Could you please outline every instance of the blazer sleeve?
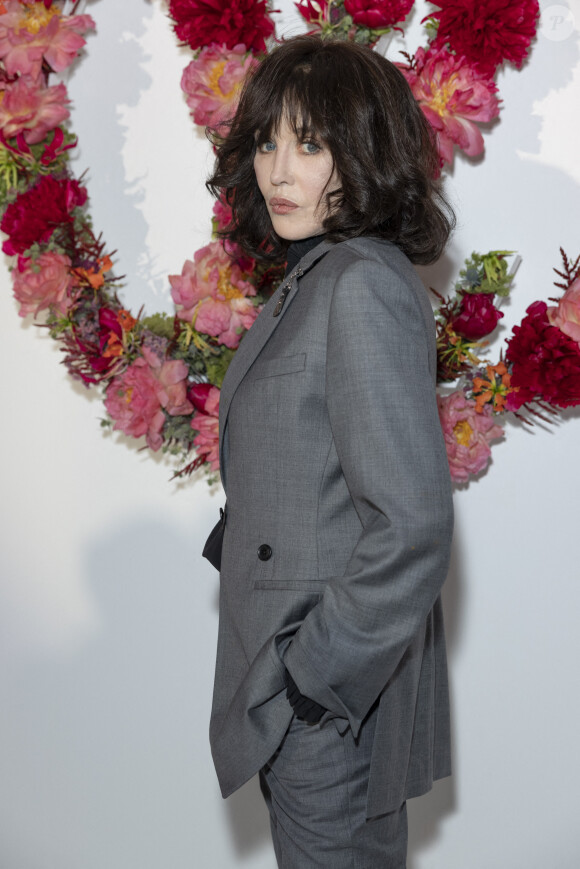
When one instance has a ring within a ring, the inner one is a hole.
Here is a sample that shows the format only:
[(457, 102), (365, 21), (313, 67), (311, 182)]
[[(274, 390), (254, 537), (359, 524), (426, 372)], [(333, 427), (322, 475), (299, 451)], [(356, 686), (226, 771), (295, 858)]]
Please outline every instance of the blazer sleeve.
[(435, 339), (432, 315), (427, 319), (414, 289), (400, 274), (378, 262), (359, 260), (345, 270), (335, 285), (329, 316), (326, 372), (326, 399), (336, 451), (362, 530), (343, 575), (330, 578), (320, 602), (308, 613), (284, 655), (284, 662), (302, 693), (335, 714), (348, 719), (355, 737), (368, 711), (394, 673), (406, 650), (423, 626), (447, 575), (453, 524), (452, 494), (447, 458), (437, 409), (434, 376), (428, 363)]

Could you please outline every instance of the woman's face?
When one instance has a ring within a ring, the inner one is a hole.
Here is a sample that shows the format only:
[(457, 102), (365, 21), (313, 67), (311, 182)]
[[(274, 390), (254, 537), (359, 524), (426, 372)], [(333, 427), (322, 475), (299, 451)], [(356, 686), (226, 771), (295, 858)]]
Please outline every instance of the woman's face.
[(273, 133), (271, 138), (258, 146), (254, 160), (254, 168), (259, 188), (264, 198), (273, 227), (278, 236), (289, 241), (301, 239), (322, 233), (322, 225), (327, 213), (325, 194), (340, 187), (340, 181), (333, 167), (333, 158), (327, 147), (315, 138), (298, 139), (295, 133), (284, 119), (277, 133)]

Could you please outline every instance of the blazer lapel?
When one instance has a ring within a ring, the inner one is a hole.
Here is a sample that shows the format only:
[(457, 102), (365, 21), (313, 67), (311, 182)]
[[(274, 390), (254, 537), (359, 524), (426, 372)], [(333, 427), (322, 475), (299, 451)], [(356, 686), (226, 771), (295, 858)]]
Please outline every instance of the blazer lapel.
[(298, 280), (320, 260), (334, 244), (323, 241), (305, 255), (288, 277), (284, 279), (262, 310), (252, 326), (244, 336), (229, 367), (221, 388), (219, 413), (220, 451), (220, 465), (223, 483), (224, 477), (224, 437), (229, 409), (234, 395), (243, 378), (284, 315), (298, 289)]

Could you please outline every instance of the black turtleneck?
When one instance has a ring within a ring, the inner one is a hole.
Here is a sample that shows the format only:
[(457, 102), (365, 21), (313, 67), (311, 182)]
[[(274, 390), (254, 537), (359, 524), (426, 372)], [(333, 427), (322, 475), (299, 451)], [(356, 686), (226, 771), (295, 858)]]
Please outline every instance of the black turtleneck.
[(287, 262), (285, 276), (288, 276), (300, 260), (304, 256), (325, 238), (322, 234), (294, 241), (290, 245), (287, 252)]

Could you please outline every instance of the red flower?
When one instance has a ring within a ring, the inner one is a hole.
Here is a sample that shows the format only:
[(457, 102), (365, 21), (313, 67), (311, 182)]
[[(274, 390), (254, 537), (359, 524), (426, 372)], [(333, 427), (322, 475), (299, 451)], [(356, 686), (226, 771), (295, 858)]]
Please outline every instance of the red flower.
[(352, 16), (354, 24), (368, 27), (376, 30), (390, 27), (405, 19), (413, 5), (414, 0), (345, 0), (344, 6), (347, 13)]
[(500, 318), (504, 316), (493, 304), (494, 294), (480, 293), (475, 294), (467, 293), (462, 296), (459, 314), (452, 321), (451, 326), (454, 332), (470, 341), (476, 341), (491, 333), (495, 329)]
[(209, 395), (213, 387), (208, 383), (194, 383), (187, 391), (187, 397), (193, 405), (195, 410), (204, 413)]
[(58, 180), (51, 176), (43, 176), (33, 187), (18, 196), (16, 200), (8, 206), (0, 225), (0, 229), (10, 237), (2, 245), (3, 251), (9, 255), (23, 253), (35, 242), (41, 243), (49, 240), (53, 232), (58, 226), (72, 222), (71, 214), (75, 208), (84, 205), (87, 199), (87, 191), (75, 180), (68, 179)]
[(528, 307), (526, 316), (520, 326), (513, 327), (513, 336), (508, 342), (506, 357), (512, 364), (511, 386), (519, 389), (509, 394), (507, 400), (507, 409), (513, 411), (519, 409), (524, 403), (539, 399), (562, 408), (580, 404), (580, 345), (548, 322), (546, 302), (536, 302)]
[(274, 33), (274, 25), (268, 14), (266, 0), (170, 0), (170, 14), (175, 22), (174, 30), (179, 39), (188, 44), (193, 50), (216, 43), (223, 44), (230, 50), (240, 43), (244, 43), (247, 48), (254, 52), (266, 51), (265, 39)]
[(493, 75), (498, 65), (508, 61), (520, 68), (528, 52), (529, 46), (536, 33), (539, 4), (537, 0), (445, 0), (432, 0), (441, 9), (431, 15), (439, 21), (438, 34), (432, 45), (440, 47), (447, 43), (458, 56), (462, 55), (480, 72)]
[(320, 24), (329, 20), (329, 7), (328, 0), (299, 0), (295, 4), (298, 10), (306, 21)]

